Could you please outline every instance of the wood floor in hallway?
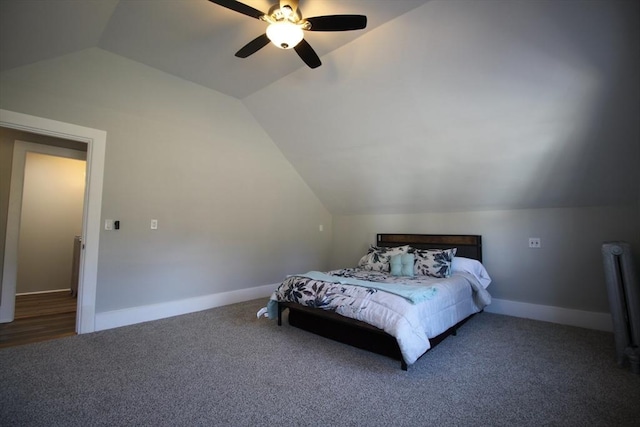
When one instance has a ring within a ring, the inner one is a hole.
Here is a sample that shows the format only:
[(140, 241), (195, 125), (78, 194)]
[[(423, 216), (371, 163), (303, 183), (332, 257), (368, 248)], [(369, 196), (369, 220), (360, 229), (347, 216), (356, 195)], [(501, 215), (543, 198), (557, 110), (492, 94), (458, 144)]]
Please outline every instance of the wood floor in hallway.
[(75, 330), (77, 299), (71, 295), (69, 291), (22, 295), (16, 297), (14, 322), (0, 324), (0, 348), (3, 348), (37, 342), (68, 336), (75, 335)]

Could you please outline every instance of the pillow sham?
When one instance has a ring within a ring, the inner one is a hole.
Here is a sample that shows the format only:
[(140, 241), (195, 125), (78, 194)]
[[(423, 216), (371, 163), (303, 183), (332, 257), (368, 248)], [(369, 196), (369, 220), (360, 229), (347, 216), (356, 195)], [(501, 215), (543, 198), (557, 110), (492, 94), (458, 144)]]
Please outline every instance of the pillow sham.
[(465, 272), (470, 274), (474, 276), (482, 286), (486, 289), (492, 280), (489, 275), (482, 263), (474, 259), (459, 257), (454, 257), (452, 262), (451, 267), (452, 272)]
[(409, 246), (391, 247), (379, 247), (371, 244), (367, 254), (361, 258), (357, 266), (362, 269), (371, 271), (390, 272), (390, 258), (394, 255), (401, 255), (407, 253), (409, 250)]
[(391, 275), (396, 276), (403, 276), (414, 277), (414, 266), (415, 258), (414, 254), (409, 253), (396, 255), (391, 256), (390, 261), (390, 269)]
[(453, 248), (449, 249), (413, 249), (412, 253), (415, 255), (415, 273), (418, 275), (426, 275), (438, 278), (445, 278), (451, 276), (451, 264), (457, 250), (457, 248)]

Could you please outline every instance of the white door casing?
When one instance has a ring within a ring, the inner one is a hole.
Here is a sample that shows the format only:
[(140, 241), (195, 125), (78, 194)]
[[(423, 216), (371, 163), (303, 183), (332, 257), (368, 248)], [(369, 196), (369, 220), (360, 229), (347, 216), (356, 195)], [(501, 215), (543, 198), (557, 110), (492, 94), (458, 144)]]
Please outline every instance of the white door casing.
[[(78, 307), (76, 323), (76, 331), (81, 334), (95, 331), (95, 306), (97, 283), (97, 271), (101, 215), (102, 192), (106, 143), (106, 132), (104, 131), (0, 109), (0, 126), (7, 128), (87, 143), (87, 170), (84, 205), (82, 238), (84, 249), (81, 254), (78, 293)], [(0, 322), (8, 322), (13, 320), (14, 313), (17, 264), (17, 251), (10, 250), (12, 244), (17, 249), (18, 228), (12, 226), (12, 229), (7, 228), (7, 233), (0, 305)], [(17, 213), (14, 205), (9, 212), (9, 218)], [(18, 224), (20, 206), (17, 206)]]

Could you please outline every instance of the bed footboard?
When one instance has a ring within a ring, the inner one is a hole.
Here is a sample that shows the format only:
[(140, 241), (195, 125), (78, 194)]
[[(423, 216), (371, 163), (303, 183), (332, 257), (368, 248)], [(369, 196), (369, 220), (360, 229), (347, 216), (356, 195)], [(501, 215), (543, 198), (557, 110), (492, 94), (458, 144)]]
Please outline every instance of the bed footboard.
[[(290, 325), (339, 342), (392, 358), (401, 362), (401, 369), (407, 372), (408, 366), (403, 358), (396, 339), (382, 330), (360, 321), (344, 317), (334, 312), (312, 308), (289, 302), (278, 302), (278, 325), (282, 326), (282, 313), (285, 309), (289, 309), (288, 319)], [(430, 339), (432, 349), (450, 335), (457, 336), (457, 329), (478, 313), (475, 313), (457, 323), (441, 334)]]

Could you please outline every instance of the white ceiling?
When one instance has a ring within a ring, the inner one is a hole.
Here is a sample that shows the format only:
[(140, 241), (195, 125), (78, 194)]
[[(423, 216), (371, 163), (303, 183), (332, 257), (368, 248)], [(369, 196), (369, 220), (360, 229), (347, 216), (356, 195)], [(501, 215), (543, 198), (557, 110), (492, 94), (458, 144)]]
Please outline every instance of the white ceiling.
[[(247, 59), (234, 57), (235, 52), (266, 30), (266, 23), (222, 7), (207, 0), (112, 0), (90, 1), (66, 0), (47, 1), (41, 0), (0, 0), (0, 71), (90, 47), (98, 47), (193, 82), (240, 99), (300, 68), (307, 68), (294, 51), (283, 51), (270, 44)], [(426, 0), (300, 0), (300, 10), (304, 17), (339, 14), (361, 14), (367, 16), (368, 24), (366, 30), (343, 32), (306, 32), (305, 37), (320, 57), (388, 21), (426, 2)], [(277, 0), (247, 0), (243, 2), (266, 13)]]
[[(351, 13), (368, 15), (368, 30), (339, 33), (305, 33), (324, 65), (312, 71), (292, 52), (268, 46), (245, 60), (233, 56), (238, 49), (264, 31), (264, 23), (203, 0), (157, 0), (48, 1), (0, 0), (0, 70), (6, 70), (90, 47), (98, 47), (240, 99), (327, 208), (334, 214), (387, 213), (635, 204), (640, 201), (640, 88), (637, 77), (640, 73), (640, 3), (631, 1), (547, 0), (300, 0), (304, 16)], [(246, 0), (247, 5), (267, 11), (270, 1)]]

